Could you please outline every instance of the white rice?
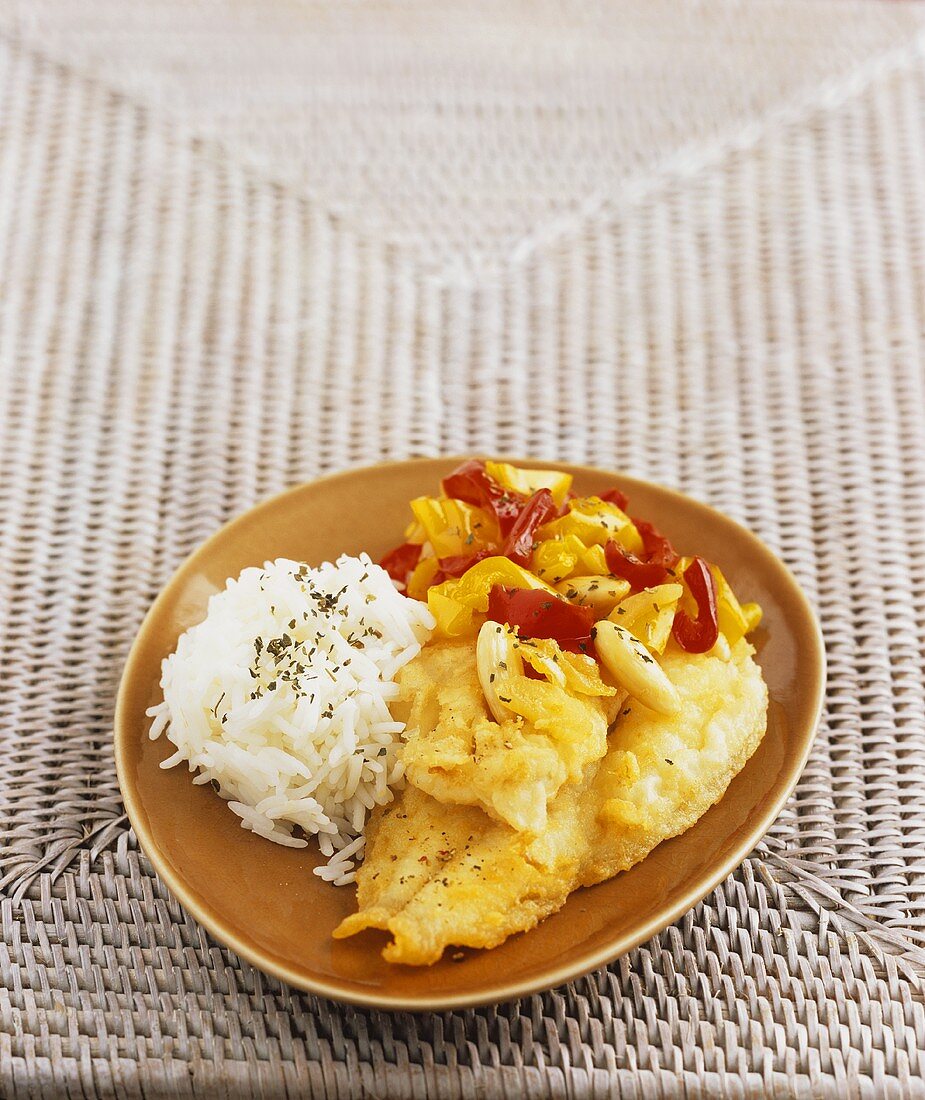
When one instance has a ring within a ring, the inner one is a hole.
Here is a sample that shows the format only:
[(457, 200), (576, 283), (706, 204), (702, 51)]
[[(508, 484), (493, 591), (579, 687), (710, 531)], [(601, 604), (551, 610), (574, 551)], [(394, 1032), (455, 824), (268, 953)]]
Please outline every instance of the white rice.
[(368, 558), (345, 556), (314, 569), (285, 559), (246, 569), (210, 600), (206, 619), (183, 634), (162, 667), (163, 702), (149, 709), (152, 740), (165, 733), (178, 750), (160, 765), (166, 769), (186, 761), (196, 783), (212, 782), (245, 827), (278, 844), (301, 848), (308, 842), (292, 830), (316, 837), (327, 864), (314, 870), (322, 879), (341, 885), (353, 881), (355, 862), (362, 858), (366, 817), (373, 806), (389, 802), (403, 775), (397, 752), (404, 726), (393, 720), (387, 705), (397, 694), (396, 673), (420, 651), (435, 623), (425, 604), (399, 594), (386, 572)]

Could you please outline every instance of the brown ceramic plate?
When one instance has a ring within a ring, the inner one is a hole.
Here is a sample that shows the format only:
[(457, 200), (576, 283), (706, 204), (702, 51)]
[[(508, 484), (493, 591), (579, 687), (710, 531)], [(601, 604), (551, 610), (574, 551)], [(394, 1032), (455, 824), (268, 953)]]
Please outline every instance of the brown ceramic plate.
[(161, 770), (158, 765), (172, 750), (166, 739), (150, 742), (145, 708), (159, 700), (160, 662), (175, 646), (179, 634), (204, 617), (208, 598), (244, 567), (282, 556), (314, 564), (342, 553), (368, 552), (375, 558), (400, 540), (411, 498), (433, 491), (440, 478), (461, 460), (448, 458), (413, 461), (354, 470), (303, 485), (265, 502), (221, 529), (184, 563), (150, 609), (129, 656), (119, 693), (115, 725), (116, 761), (126, 809), (141, 844), (159, 874), (188, 911), (218, 939), (258, 967), (294, 985), (336, 999), (383, 1008), (437, 1010), (494, 1002), (561, 984), (612, 960), (674, 922), (734, 870), (772, 824), (804, 767), (819, 717), (824, 679), (824, 652), (816, 619), (791, 574), (757, 538), (713, 509), (664, 488), (600, 470), (567, 466), (581, 494), (618, 483), (630, 495), (634, 513), (650, 518), (684, 551), (695, 551), (719, 563), (742, 599), (760, 601), (766, 615), (755, 640), (771, 699), (768, 731), (762, 745), (719, 802), (690, 831), (657, 847), (644, 861), (609, 882), (574, 893), (560, 912), (491, 951), (466, 951), (464, 961), (445, 960), (428, 969), (389, 965), (380, 958), (384, 935), (374, 931), (338, 942), (329, 933), (356, 906), (353, 887), (333, 888), (310, 873), (318, 860), (311, 848), (293, 850), (274, 845), (246, 831), (211, 788), (193, 785), (186, 769)]

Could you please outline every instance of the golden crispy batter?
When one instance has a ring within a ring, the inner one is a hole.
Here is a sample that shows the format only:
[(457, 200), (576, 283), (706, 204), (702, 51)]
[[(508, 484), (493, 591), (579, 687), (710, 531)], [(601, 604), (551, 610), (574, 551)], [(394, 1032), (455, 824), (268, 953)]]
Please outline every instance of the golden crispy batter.
[(758, 745), (766, 729), (767, 690), (745, 641), (737, 645), (731, 661), (710, 655), (694, 656), (669, 648), (662, 665), (681, 696), (681, 714), (668, 719), (632, 702), (612, 733), (604, 761), (587, 763), (579, 781), (567, 783), (550, 803), (546, 827), (538, 837), (516, 831), (477, 808), (445, 804), (409, 784), (390, 807), (375, 813), (368, 833), (367, 858), (358, 873), (358, 912), (345, 919), (334, 933), (340, 939), (370, 927), (389, 931), (393, 939), (382, 952), (387, 961), (423, 965), (437, 961), (448, 944), (492, 948), (514, 932), (526, 930), (562, 906), (572, 889), (601, 881), (633, 865), (663, 840), (686, 830), (718, 799)]
[(478, 678), (474, 648), (471, 642), (431, 644), (401, 672), (400, 683), (410, 734), (402, 752), (405, 771), (410, 783), (443, 803), (482, 807), (483, 811), (518, 830), (539, 834), (546, 826), (547, 805), (565, 783), (579, 781), (587, 764), (601, 759), (606, 751), (608, 722), (616, 715), (619, 700), (575, 695), (544, 681), (519, 678), (516, 701), (520, 712), (499, 724), (490, 716)]

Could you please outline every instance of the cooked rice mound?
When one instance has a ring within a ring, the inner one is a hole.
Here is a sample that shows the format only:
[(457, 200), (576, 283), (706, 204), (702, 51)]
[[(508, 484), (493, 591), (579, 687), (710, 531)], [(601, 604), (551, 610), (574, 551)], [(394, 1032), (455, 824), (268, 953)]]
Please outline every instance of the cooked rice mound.
[(284, 558), (247, 570), (210, 599), (206, 619), (184, 633), (162, 667), (163, 701), (150, 709), (152, 740), (164, 733), (177, 749), (161, 766), (167, 768), (186, 762), (196, 784), (212, 783), (245, 827), (278, 844), (302, 848), (305, 835), (315, 836), (328, 864), (315, 870), (320, 877), (341, 885), (354, 880), (353, 863), (362, 856), (366, 818), (374, 806), (388, 804), (403, 775), (398, 749), (404, 726), (389, 713), (389, 703), (398, 693), (396, 677), (428, 638), (434, 622), (425, 605), (399, 594), (386, 572), (365, 556), (346, 556), (314, 568)]

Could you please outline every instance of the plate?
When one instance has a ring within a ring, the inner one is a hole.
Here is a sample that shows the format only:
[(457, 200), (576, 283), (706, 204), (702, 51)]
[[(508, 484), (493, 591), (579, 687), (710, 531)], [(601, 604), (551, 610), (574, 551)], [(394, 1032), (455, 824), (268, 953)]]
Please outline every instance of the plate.
[[(282, 556), (315, 564), (343, 553), (369, 552), (374, 559), (401, 540), (410, 498), (430, 492), (462, 457), (417, 460), (352, 470), (294, 488), (262, 503), (222, 528), (186, 560), (153, 604), (131, 649), (120, 686), (115, 719), (116, 762), (126, 810), (141, 845), (159, 875), (186, 910), (216, 938), (257, 967), (297, 987), (339, 1000), (386, 1009), (439, 1010), (497, 1002), (561, 984), (607, 963), (676, 921), (736, 868), (771, 826), (803, 769), (819, 719), (824, 683), (824, 649), (815, 616), (792, 575), (759, 539), (717, 511), (666, 488), (608, 471), (555, 464), (573, 474), (576, 492), (587, 493), (617, 484), (630, 496), (633, 512), (653, 520), (682, 551), (692, 550), (719, 564), (742, 600), (759, 600), (765, 617), (754, 638), (770, 694), (769, 727), (762, 744), (719, 802), (685, 834), (662, 843), (640, 863), (610, 881), (574, 892), (564, 907), (530, 932), (517, 935), (491, 951), (466, 950), (460, 962), (448, 957), (428, 969), (389, 965), (380, 958), (385, 934), (372, 931), (337, 942), (330, 932), (355, 906), (354, 887), (332, 888), (310, 872), (322, 860), (312, 849), (288, 849), (248, 833), (209, 786), (193, 786), (186, 768), (163, 770), (158, 765), (174, 750), (165, 738), (150, 742), (145, 709), (159, 700), (160, 665), (183, 631), (205, 617), (208, 598), (245, 567)], [(527, 466), (538, 464), (513, 458), (504, 460)]]

